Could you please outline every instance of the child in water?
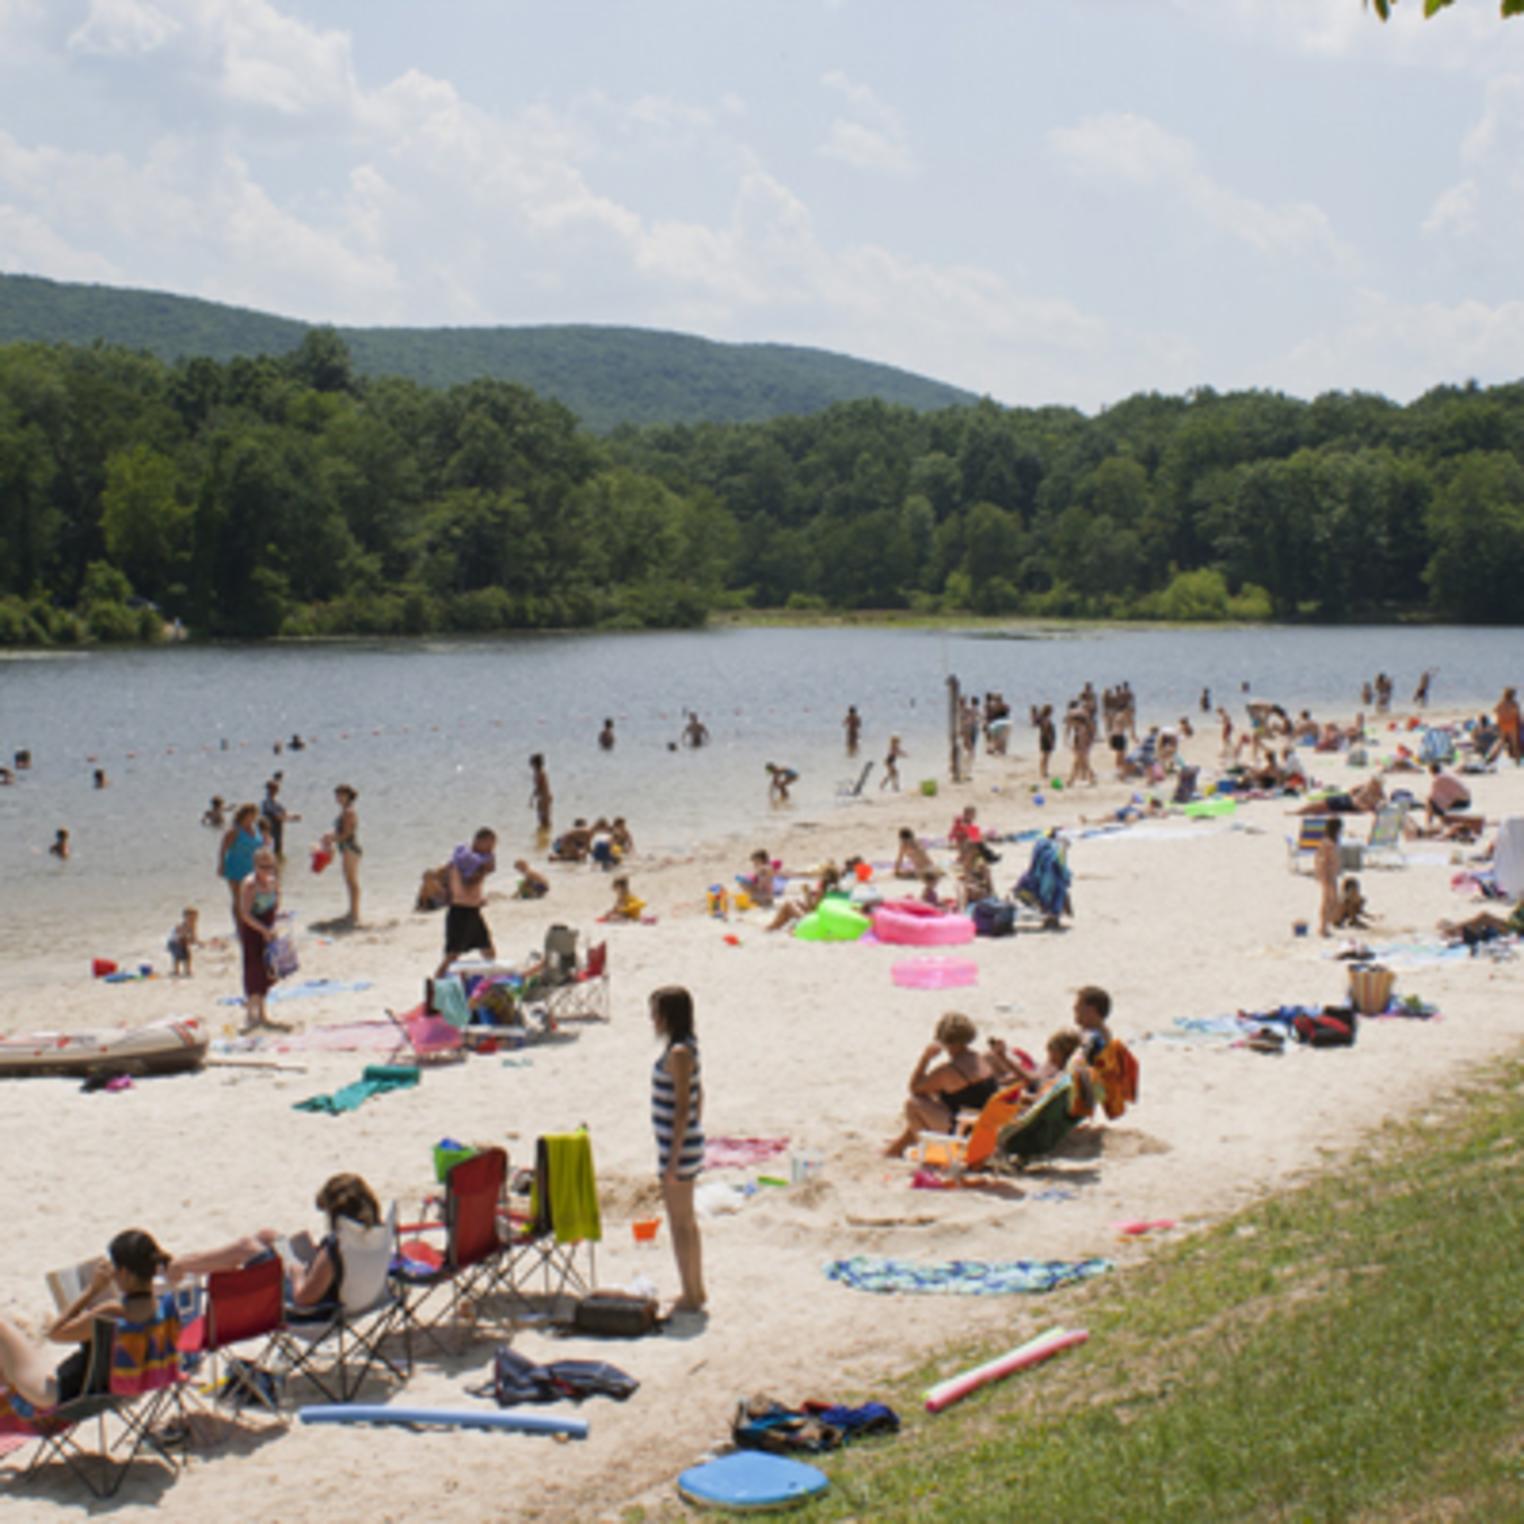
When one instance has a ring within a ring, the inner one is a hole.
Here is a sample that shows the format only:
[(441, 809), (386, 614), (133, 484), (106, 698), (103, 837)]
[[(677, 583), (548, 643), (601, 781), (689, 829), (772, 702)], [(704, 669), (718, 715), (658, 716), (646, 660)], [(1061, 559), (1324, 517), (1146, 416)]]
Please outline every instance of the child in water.
[(180, 921), (172, 930), (167, 940), (166, 946), (173, 960), (172, 975), (189, 977), (192, 973), (192, 949), (201, 945), (198, 935), (198, 911), (193, 907), (184, 907)]
[(550, 886), (548, 880), (532, 868), (527, 861), (520, 859), (513, 864), (520, 876), (516, 890), (516, 897), (522, 899), (538, 899), (548, 894)]
[(65, 828), (58, 828), (54, 840), (48, 849), (50, 853), (61, 861), (67, 861), (70, 856), (70, 846), (69, 831)]
[(767, 762), (764, 767), (769, 775), (769, 796), (772, 803), (788, 803), (790, 797), (789, 790), (793, 783), (797, 781), (799, 775), (795, 769)]

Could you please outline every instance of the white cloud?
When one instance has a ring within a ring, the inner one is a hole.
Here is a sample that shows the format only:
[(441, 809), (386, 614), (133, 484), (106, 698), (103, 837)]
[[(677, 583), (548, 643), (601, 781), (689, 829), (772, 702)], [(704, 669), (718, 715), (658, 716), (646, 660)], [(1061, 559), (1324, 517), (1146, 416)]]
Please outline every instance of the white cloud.
[(0, 269), (10, 273), (40, 271), (55, 279), (113, 283), (124, 278), (120, 268), (103, 255), (72, 246), (41, 218), (0, 200)]
[(901, 174), (909, 173), (915, 169), (915, 160), (908, 146), (904, 125), (898, 112), (881, 100), (868, 85), (852, 79), (843, 70), (833, 69), (822, 75), (821, 85), (844, 96), (853, 114), (832, 120), (827, 139), (818, 150), (821, 155), (860, 169)]
[(1476, 234), (1480, 225), (1479, 211), (1480, 191), (1475, 179), (1466, 179), (1448, 188), (1437, 197), (1421, 226), (1425, 235), (1445, 235), (1468, 237)]
[(1347, 269), (1359, 263), (1352, 249), (1337, 236), (1327, 215), (1313, 203), (1297, 202), (1272, 206), (1224, 186), (1207, 172), (1193, 143), (1144, 116), (1126, 112), (1090, 116), (1072, 127), (1051, 129), (1046, 137), (1051, 152), (1071, 170), (1099, 182), (1171, 192), (1215, 228), (1267, 256), (1306, 255), (1327, 258)]
[(1364, 59), (1390, 62), (1401, 66), (1487, 74), (1498, 65), (1502, 26), (1494, 0), (1463, 0), (1428, 22), (1423, 16), (1423, 0), (1399, 0), (1385, 24), (1361, 0), (1170, 0), (1175, 10), (1205, 26), (1230, 29), (1253, 46), (1269, 45), (1286, 52), (1324, 59)]
[(1490, 383), (1516, 377), (1524, 347), (1524, 299), (1490, 305), (1481, 301), (1403, 303), (1373, 290), (1358, 293), (1353, 320), (1334, 330), (1296, 344), (1283, 363), (1280, 383), (1305, 393), (1336, 388), (1362, 387), (1406, 400), (1442, 382), (1460, 382), (1474, 377)]
[(181, 30), (181, 23), (149, 0), (91, 0), (89, 12), (85, 20), (68, 35), (67, 46), (71, 51), (110, 56), (138, 56), (156, 51)]

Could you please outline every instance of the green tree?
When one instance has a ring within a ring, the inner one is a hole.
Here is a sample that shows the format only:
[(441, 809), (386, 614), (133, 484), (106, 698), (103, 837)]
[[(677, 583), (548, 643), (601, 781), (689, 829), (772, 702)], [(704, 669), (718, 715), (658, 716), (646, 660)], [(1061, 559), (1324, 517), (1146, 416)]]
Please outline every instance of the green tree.
[(102, 494), (100, 520), (106, 553), (145, 597), (158, 601), (175, 579), (189, 526), (190, 512), (177, 500), (175, 463), (146, 444), (140, 444), (111, 456), (107, 462), (105, 488)]
[(1517, 623), (1524, 618), (1524, 466), (1511, 454), (1479, 453), (1464, 457), (1436, 496), (1431, 513), (1431, 529), (1435, 549), (1426, 574), (1436, 609), (1444, 615), (1469, 622)]

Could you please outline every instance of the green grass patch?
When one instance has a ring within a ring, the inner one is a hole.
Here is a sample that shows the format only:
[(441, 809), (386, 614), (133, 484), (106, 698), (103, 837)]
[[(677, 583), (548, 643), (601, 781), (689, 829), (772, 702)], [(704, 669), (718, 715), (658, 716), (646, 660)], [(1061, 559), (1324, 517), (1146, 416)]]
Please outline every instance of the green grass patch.
[[(1524, 1064), (1515, 1064), (1444, 1111), (1385, 1133), (1371, 1150), (1124, 1273), (1042, 1301), (1042, 1325), (1088, 1326), (1089, 1344), (985, 1390), (936, 1418), (923, 1412), (921, 1394), (930, 1382), (1005, 1346), (950, 1352), (883, 1394), (907, 1420), (899, 1439), (865, 1445), (826, 1461), (835, 1485), (811, 1517), (886, 1520), (1323, 1520), (1524, 1518)], [(1364, 1093), (1350, 1104), (1379, 1108), (1380, 1095)]]

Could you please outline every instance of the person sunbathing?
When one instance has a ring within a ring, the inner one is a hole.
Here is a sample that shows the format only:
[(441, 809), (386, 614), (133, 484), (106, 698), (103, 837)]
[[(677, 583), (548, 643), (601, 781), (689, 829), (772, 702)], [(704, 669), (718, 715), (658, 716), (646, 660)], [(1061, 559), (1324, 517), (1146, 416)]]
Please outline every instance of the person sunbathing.
[(87, 1287), (47, 1327), (48, 1342), (79, 1346), (59, 1362), (6, 1318), (0, 1317), (0, 1414), (8, 1410), (28, 1422), (82, 1395), (91, 1362), (91, 1349), (98, 1320), (145, 1322), (171, 1313), (173, 1305), (154, 1295), (154, 1278), (169, 1262), (169, 1257), (148, 1233), (134, 1229), (118, 1233), (110, 1242), (106, 1256), (97, 1263)]
[(1505, 937), (1524, 936), (1524, 899), (1520, 899), (1507, 918), (1483, 911), (1461, 922), (1443, 920), (1438, 923), (1438, 930), (1447, 941), (1473, 947)]
[(996, 1060), (971, 1048), (978, 1031), (970, 1018), (958, 1012), (948, 1012), (937, 1023), (934, 1041), (924, 1049), (909, 1079), (909, 1097), (904, 1104), (905, 1129), (884, 1148), (885, 1157), (900, 1158), (921, 1132), (952, 1133), (960, 1110), (979, 1110), (994, 1095), (1003, 1077)]
[[(355, 1173), (342, 1173), (330, 1176), (317, 1193), (314, 1207), (327, 1218), (329, 1230), (308, 1260), (288, 1263), (286, 1290), (288, 1316), (297, 1321), (315, 1321), (330, 1318), (340, 1309), (345, 1268), (338, 1237), (340, 1219), (347, 1219), (366, 1229), (378, 1226), (382, 1218), (379, 1203), (367, 1183)], [(283, 1235), (268, 1227), (210, 1250), (167, 1259), (166, 1275), (173, 1282), (192, 1276), (240, 1269), (274, 1255)]]
[(1444, 771), (1438, 762), (1429, 765), (1431, 784), (1425, 807), (1425, 824), (1431, 826), (1437, 821), (1469, 813), (1472, 801), (1469, 790), (1457, 779)]
[(840, 872), (834, 864), (828, 864), (822, 872), (817, 884), (804, 886), (798, 898), (787, 898), (778, 906), (777, 913), (767, 927), (767, 931), (775, 931), (801, 919), (815, 910), (827, 894), (839, 891), (840, 883)]

